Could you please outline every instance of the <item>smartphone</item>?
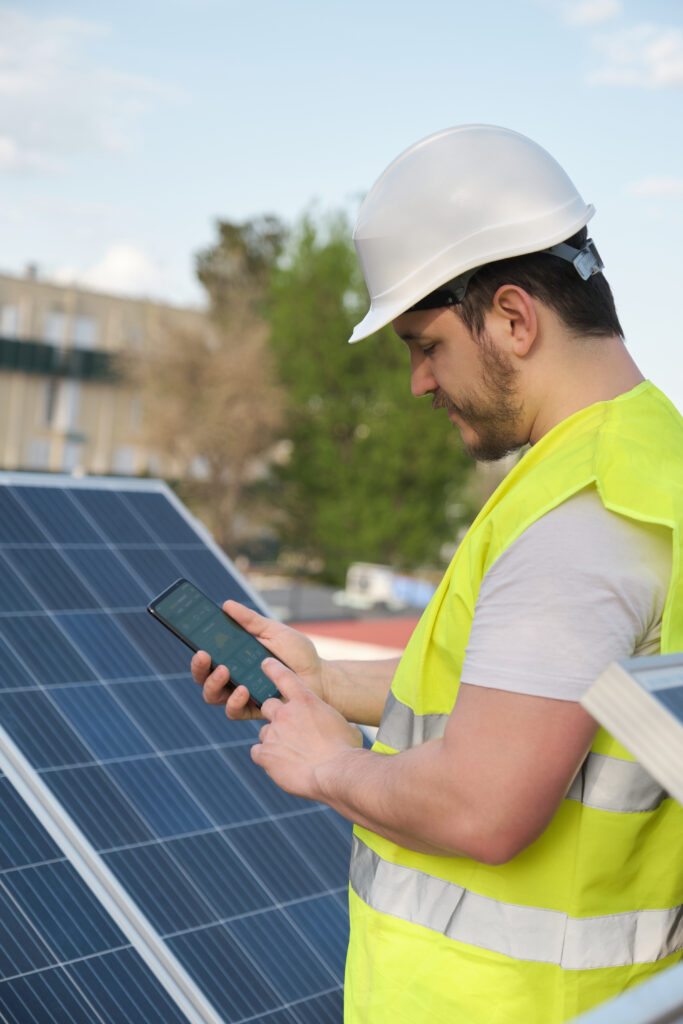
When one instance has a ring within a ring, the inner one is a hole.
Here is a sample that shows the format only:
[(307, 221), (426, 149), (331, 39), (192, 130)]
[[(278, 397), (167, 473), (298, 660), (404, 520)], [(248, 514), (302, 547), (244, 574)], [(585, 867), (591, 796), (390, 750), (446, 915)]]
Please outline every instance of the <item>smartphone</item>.
[(210, 654), (212, 670), (223, 664), (230, 670), (230, 683), (234, 686), (245, 685), (254, 704), (260, 707), (267, 698), (280, 696), (278, 690), (260, 667), (264, 658), (273, 656), (265, 647), (192, 583), (181, 577), (149, 603), (147, 610), (190, 648), (195, 652), (203, 649)]

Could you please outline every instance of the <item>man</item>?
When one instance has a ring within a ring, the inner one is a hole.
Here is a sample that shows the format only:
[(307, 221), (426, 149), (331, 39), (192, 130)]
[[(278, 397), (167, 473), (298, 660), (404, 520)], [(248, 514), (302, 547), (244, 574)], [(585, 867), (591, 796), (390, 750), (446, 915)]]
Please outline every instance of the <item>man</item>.
[[(556, 161), (529, 139), (501, 128), (466, 126), (432, 135), (401, 155), (382, 175), (362, 206), (354, 238), (373, 304), (351, 339), (357, 341), (390, 322), (409, 350), (413, 395), (432, 395), (476, 458), (489, 459), (531, 445), (473, 523), (399, 663), (322, 663), (309, 643), (284, 627), (230, 602), (225, 607), (294, 671), (269, 658), (263, 665), (285, 700), (268, 700), (253, 759), (284, 789), (328, 804), (356, 823), (350, 878), (351, 933), (345, 992), (346, 1020), (368, 1024), (556, 1024), (609, 997), (677, 959), (683, 944), (683, 811), (581, 707), (577, 698), (613, 658), (683, 649), (683, 421), (665, 397), (642, 376), (627, 351), (599, 256), (584, 227), (592, 213)], [(192, 669), (209, 703), (224, 703), (231, 719), (251, 715), (243, 686), (231, 693), (223, 666), (207, 676), (207, 656), (196, 655)], [(365, 750), (352, 723), (382, 722), (374, 748)]]

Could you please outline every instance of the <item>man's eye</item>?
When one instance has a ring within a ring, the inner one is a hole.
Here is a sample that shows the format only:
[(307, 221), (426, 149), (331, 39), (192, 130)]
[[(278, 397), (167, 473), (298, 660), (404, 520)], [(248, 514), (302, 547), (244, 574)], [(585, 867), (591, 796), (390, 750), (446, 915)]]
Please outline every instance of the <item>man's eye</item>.
[(436, 345), (432, 344), (421, 349), (423, 355), (429, 356), (434, 352)]

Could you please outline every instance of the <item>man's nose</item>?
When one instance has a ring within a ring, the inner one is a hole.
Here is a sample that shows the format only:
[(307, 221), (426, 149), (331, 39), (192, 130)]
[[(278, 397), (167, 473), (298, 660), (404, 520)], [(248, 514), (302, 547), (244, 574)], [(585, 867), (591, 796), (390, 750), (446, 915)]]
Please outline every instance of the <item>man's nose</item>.
[(430, 370), (428, 360), (424, 354), (420, 353), (413, 353), (411, 356), (411, 391), (414, 397), (420, 397), (433, 392), (437, 389), (438, 385)]

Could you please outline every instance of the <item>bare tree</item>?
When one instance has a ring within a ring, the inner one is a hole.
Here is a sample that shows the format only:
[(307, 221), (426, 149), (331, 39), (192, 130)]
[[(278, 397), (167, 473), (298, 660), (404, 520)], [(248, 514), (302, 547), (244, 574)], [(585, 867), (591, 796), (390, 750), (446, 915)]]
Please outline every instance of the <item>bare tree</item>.
[(219, 544), (231, 553), (235, 552), (235, 524), (239, 514), (249, 516), (249, 486), (265, 470), (281, 419), (282, 395), (274, 383), (265, 322), (255, 315), (251, 300), (234, 297), (229, 318), (223, 316), (221, 326), (207, 319), (204, 330), (201, 325), (181, 327), (174, 323), (161, 324), (157, 333), (149, 337), (143, 351), (127, 358), (122, 372), (138, 388), (143, 402), (144, 438), (149, 447), (163, 457), (173, 476), (180, 483), (183, 495), (211, 531)]
[(285, 229), (276, 217), (267, 215), (238, 224), (217, 222), (218, 241), (196, 255), (197, 276), (207, 291), (210, 309), (205, 318), (168, 317), (146, 341), (142, 352), (131, 353), (121, 364), (122, 375), (137, 388), (142, 399), (145, 441), (152, 450), (164, 457), (165, 473), (178, 481), (182, 494), (225, 549), (234, 554), (238, 520), (265, 523), (268, 510), (255, 507), (254, 483), (267, 469), (283, 414), (283, 395), (275, 383), (265, 308), (271, 273), (284, 243)]

